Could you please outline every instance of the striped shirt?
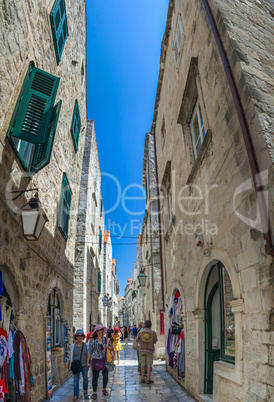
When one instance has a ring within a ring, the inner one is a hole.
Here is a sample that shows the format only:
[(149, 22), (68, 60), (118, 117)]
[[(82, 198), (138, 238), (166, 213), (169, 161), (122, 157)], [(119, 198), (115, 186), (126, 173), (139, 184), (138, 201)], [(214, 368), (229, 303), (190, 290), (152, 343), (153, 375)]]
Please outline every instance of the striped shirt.
[[(101, 345), (98, 341), (98, 338), (95, 339), (91, 338), (89, 345), (89, 354), (91, 355), (91, 359), (99, 359), (106, 358), (106, 352), (107, 340), (104, 336)], [(112, 342), (110, 338), (109, 342), (109, 346), (112, 347)]]

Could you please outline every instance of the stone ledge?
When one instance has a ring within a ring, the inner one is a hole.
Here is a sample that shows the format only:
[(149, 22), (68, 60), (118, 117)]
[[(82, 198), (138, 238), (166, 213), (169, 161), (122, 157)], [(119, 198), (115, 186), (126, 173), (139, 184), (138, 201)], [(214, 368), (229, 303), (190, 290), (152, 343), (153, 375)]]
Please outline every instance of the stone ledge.
[(243, 383), (243, 375), (242, 370), (236, 369), (234, 365), (221, 361), (215, 361), (214, 364), (214, 375), (217, 375), (235, 383), (242, 385)]

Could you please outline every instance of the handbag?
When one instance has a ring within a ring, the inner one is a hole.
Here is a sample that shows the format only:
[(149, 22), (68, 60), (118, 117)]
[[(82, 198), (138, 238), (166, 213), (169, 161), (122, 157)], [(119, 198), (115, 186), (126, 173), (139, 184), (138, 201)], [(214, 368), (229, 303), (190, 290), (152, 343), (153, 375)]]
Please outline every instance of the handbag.
[(92, 370), (95, 371), (103, 371), (106, 367), (106, 359), (104, 358), (100, 358), (102, 359), (92, 359)]
[(80, 360), (76, 360), (71, 363), (71, 365), (70, 369), (73, 373), (74, 374), (78, 374), (82, 371), (82, 367), (81, 363), (82, 353), (84, 344), (83, 342), (82, 346), (80, 358)]
[(137, 350), (138, 346), (138, 344), (136, 340), (136, 339), (133, 340), (133, 344), (132, 348), (135, 350)]

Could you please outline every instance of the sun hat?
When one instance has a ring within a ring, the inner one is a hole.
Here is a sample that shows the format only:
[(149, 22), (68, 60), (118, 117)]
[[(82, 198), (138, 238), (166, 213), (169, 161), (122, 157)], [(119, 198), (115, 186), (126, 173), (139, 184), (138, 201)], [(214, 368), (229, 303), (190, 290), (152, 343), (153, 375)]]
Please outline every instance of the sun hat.
[(78, 329), (75, 334), (74, 337), (75, 340), (76, 338), (76, 336), (79, 335), (83, 335), (83, 339), (87, 338), (86, 337), (83, 330), (82, 329)]
[(140, 335), (142, 340), (145, 342), (151, 342), (153, 339), (153, 333), (149, 331), (143, 330), (139, 333), (142, 335)]
[(97, 325), (96, 325), (94, 329), (92, 334), (91, 335), (92, 338), (96, 332), (102, 329), (104, 329), (104, 336), (107, 332), (107, 328), (99, 324)]

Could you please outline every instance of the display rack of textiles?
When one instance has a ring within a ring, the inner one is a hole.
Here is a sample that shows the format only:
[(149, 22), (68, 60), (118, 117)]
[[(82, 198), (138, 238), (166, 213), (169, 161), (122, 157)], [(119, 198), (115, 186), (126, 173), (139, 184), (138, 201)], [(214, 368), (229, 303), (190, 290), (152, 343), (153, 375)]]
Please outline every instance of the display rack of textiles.
[(30, 388), (33, 383), (33, 378), (31, 372), (31, 358), (29, 349), (25, 337), (22, 332), (17, 329), (13, 322), (13, 308), (7, 303), (8, 298), (4, 296), (1, 296), (1, 310), (0, 333), (0, 402), (8, 401), (13, 402), (17, 401), (30, 402), (31, 400), (31, 392)]
[(70, 333), (71, 329), (69, 327), (67, 321), (65, 324), (65, 335), (64, 339), (65, 351), (64, 356), (65, 362), (67, 362), (69, 358), (70, 354), (70, 346), (71, 340), (70, 341), (71, 336)]
[(169, 361), (169, 365), (175, 372), (176, 376), (179, 380), (183, 380), (185, 376), (185, 338), (183, 320), (183, 306), (181, 296), (179, 291), (176, 291), (174, 295), (171, 298), (168, 309), (168, 316), (167, 314), (168, 322), (167, 352)]

